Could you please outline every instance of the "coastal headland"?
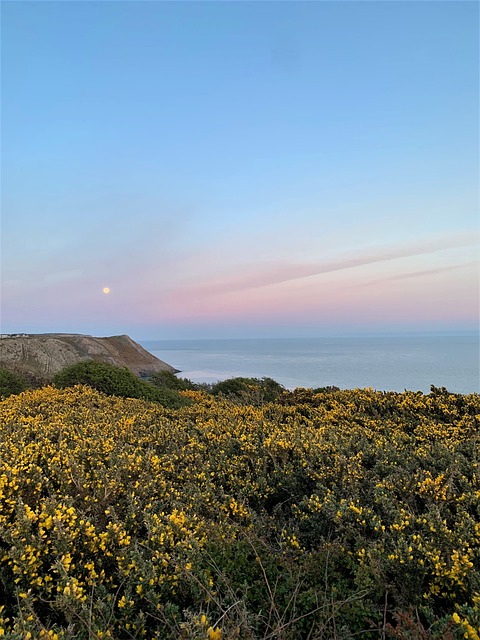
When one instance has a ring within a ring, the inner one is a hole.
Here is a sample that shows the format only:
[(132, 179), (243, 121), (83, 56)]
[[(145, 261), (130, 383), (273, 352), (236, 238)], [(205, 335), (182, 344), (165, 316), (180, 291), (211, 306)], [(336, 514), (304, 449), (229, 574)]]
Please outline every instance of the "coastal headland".
[(0, 367), (12, 368), (30, 373), (37, 376), (51, 377), (67, 366), (83, 361), (94, 361), (106, 363), (120, 367), (126, 367), (137, 376), (147, 376), (159, 371), (178, 372), (175, 368), (154, 356), (126, 335), (103, 337), (96, 337), (88, 335), (64, 333), (48, 333), (46, 334), (1, 334), (0, 339)]

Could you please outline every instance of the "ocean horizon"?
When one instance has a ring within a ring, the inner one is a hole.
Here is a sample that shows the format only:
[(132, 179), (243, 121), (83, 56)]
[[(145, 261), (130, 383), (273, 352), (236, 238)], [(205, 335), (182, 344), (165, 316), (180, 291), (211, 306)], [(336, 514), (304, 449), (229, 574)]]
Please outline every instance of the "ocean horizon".
[(196, 382), (212, 383), (232, 377), (270, 377), (289, 389), (300, 387), (310, 388), (336, 386), (342, 389), (371, 388), (381, 391), (402, 392), (406, 390), (429, 392), (431, 386), (444, 387), (453, 392), (466, 394), (480, 392), (479, 335), (446, 335), (298, 338), (267, 338), (175, 340), (140, 340), (144, 348), (180, 371), (178, 375)]

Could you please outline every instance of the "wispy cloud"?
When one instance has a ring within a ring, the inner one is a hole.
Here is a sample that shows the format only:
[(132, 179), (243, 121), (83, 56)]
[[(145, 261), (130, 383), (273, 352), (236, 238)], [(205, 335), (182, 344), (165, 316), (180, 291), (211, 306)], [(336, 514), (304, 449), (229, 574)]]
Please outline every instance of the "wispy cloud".
[(371, 281), (362, 286), (369, 286), (378, 282), (391, 281), (423, 277), (440, 273), (448, 272), (466, 268), (473, 266), (478, 266), (478, 261), (471, 261), (465, 263), (453, 265), (448, 265), (448, 266), (422, 270), (413, 272), (400, 274), (387, 277), (380, 280)]
[[(381, 248), (367, 253), (344, 256), (337, 259), (312, 263), (295, 264), (291, 263), (264, 263), (260, 262), (249, 266), (248, 272), (236, 277), (214, 281), (202, 287), (197, 288), (198, 292), (204, 294), (218, 294), (270, 286), (301, 279), (322, 274), (405, 258), (409, 258), (477, 244), (478, 240), (470, 235), (462, 234), (454, 237), (443, 238), (394, 247)], [(405, 275), (410, 278), (410, 273)]]

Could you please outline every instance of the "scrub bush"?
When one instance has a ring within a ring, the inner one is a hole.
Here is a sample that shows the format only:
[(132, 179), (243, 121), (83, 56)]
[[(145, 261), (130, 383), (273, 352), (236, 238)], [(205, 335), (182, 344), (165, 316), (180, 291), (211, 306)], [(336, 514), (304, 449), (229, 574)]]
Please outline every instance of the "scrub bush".
[(188, 404), (188, 400), (175, 391), (166, 387), (160, 389), (136, 377), (129, 369), (117, 367), (106, 363), (91, 361), (83, 361), (67, 367), (53, 377), (53, 384), (60, 388), (71, 387), (81, 383), (109, 395), (149, 400), (171, 408), (179, 408)]
[(169, 371), (159, 371), (154, 373), (148, 378), (148, 382), (161, 389), (169, 389), (179, 391), (197, 388), (190, 380), (183, 378), (179, 378), (173, 373)]
[(267, 377), (259, 378), (235, 377), (213, 384), (210, 392), (214, 395), (221, 395), (231, 400), (244, 404), (260, 405), (267, 402), (273, 402), (279, 399), (285, 390), (283, 386), (271, 378)]
[(27, 388), (27, 384), (24, 378), (20, 375), (8, 370), (4, 368), (0, 368), (0, 397), (7, 397), (13, 394), (17, 394), (22, 392)]

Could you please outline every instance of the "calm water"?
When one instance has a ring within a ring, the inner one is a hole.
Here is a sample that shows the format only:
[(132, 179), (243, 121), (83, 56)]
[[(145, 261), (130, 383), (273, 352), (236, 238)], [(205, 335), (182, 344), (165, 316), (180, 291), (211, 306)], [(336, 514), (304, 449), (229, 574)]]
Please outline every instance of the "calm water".
[(196, 382), (213, 382), (235, 376), (256, 377), (271, 377), (290, 389), (297, 387), (316, 387), (334, 385), (344, 389), (371, 387), (378, 390), (418, 390), (428, 393), (432, 384), (438, 387), (444, 386), (451, 391), (462, 393), (480, 392), (479, 361), (479, 336), (429, 337), (394, 337), (290, 339), (185, 340), (142, 341), (142, 345), (153, 354), (181, 371), (180, 375)]

